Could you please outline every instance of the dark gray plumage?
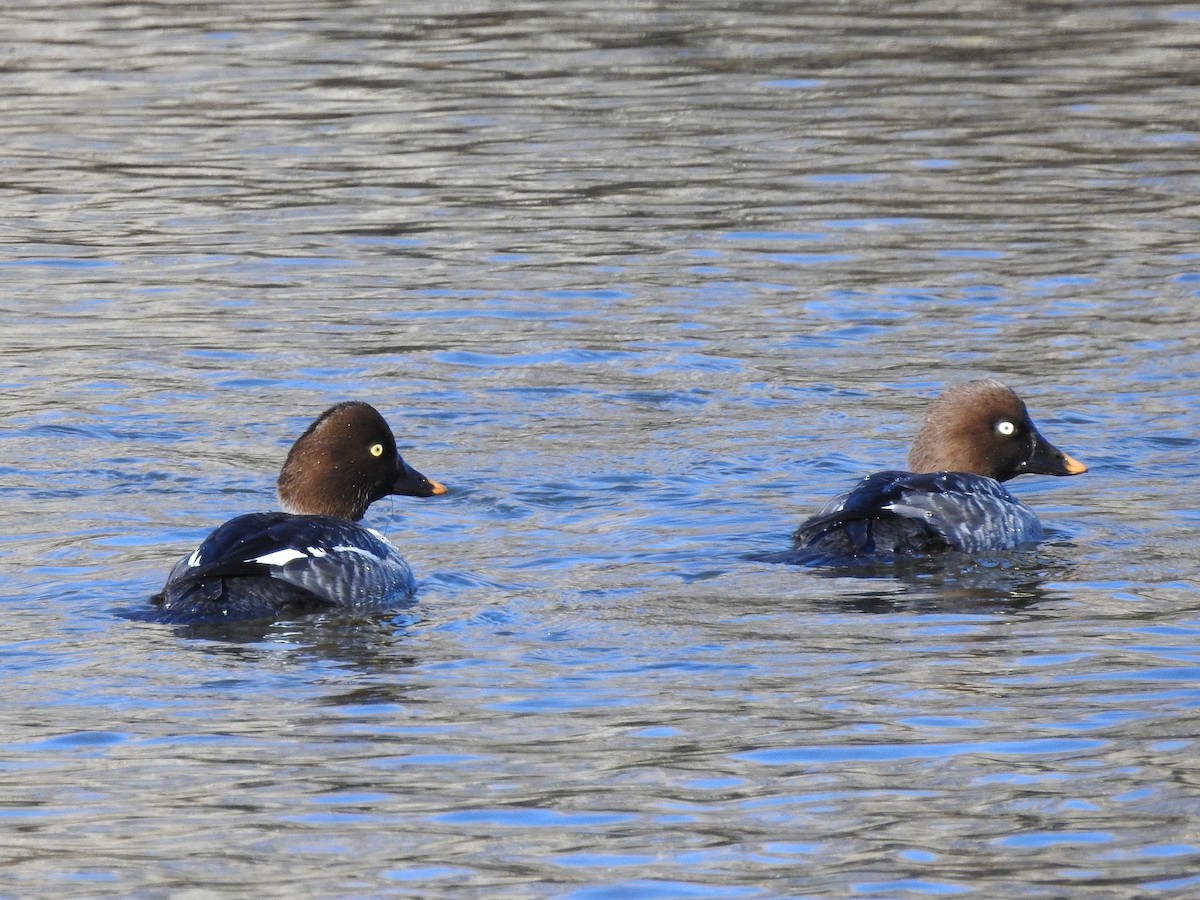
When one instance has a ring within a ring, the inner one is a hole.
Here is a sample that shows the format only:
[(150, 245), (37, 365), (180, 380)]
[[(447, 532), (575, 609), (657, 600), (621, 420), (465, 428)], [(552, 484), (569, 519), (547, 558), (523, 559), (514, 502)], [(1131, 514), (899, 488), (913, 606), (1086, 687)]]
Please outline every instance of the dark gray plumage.
[(172, 570), (163, 590), (151, 600), (159, 607), (158, 622), (198, 624), (300, 616), (335, 608), (371, 608), (411, 596), (416, 586), (411, 569), (395, 547), (370, 529), (342, 519), (275, 512), (246, 514), (228, 521), (211, 533), (196, 551), (180, 560)]

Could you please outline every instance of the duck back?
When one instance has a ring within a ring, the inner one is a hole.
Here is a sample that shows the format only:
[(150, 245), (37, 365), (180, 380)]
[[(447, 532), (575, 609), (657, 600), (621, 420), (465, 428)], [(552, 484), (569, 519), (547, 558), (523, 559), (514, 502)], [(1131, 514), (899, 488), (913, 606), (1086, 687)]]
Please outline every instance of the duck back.
[(397, 549), (375, 532), (344, 519), (273, 512), (248, 514), (232, 519), (212, 532), (196, 551), (177, 562), (161, 592), (150, 599), (158, 608), (157, 621), (172, 623), (228, 622), (304, 615), (329, 609), (377, 607), (410, 596), (416, 588), (412, 572)]
[(1040, 539), (1043, 531), (1034, 512), (1014, 497), (995, 479), (980, 475), (952, 472), (918, 473), (903, 471), (883, 471), (865, 477), (850, 491), (833, 499), (819, 514), (801, 525), (793, 535), (794, 547), (815, 557), (854, 557), (886, 555), (917, 555), (948, 550), (975, 552), (1013, 549)]

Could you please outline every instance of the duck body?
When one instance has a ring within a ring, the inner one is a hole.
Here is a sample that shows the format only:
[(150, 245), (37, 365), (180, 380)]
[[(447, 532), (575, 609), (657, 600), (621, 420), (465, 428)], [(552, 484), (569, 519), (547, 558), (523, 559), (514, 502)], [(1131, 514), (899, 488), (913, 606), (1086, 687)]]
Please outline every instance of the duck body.
[(947, 551), (978, 553), (1019, 549), (1043, 538), (1043, 529), (1034, 511), (1010, 494), (1001, 482), (1022, 474), (1075, 475), (1088, 468), (1046, 441), (1031, 421), (1023, 401), (1010, 389), (995, 381), (972, 381), (949, 390), (933, 401), (909, 454), (909, 470), (885, 470), (866, 476), (851, 490), (834, 498), (816, 515), (800, 526), (791, 538), (803, 561), (830, 562), (867, 558), (909, 557)]
[(863, 478), (854, 489), (831, 500), (819, 514), (803, 524), (793, 535), (794, 544), (823, 557), (851, 557), (889, 555), (911, 556), (951, 550), (972, 553), (1014, 549), (1037, 542), (1044, 536), (1042, 527), (1034, 511), (1011, 495), (998, 481), (989, 477), (957, 472), (919, 473), (904, 471), (881, 471)]
[(412, 570), (397, 548), (374, 530), (334, 517), (269, 512), (245, 514), (230, 520), (211, 533), (197, 550), (181, 559), (171, 571), (164, 590), (154, 598), (161, 611), (158, 621), (190, 624), (295, 617), (335, 609), (361, 609), (384, 606), (411, 597), (417, 587)]
[(155, 609), (151, 617), (160, 622), (195, 624), (290, 618), (328, 610), (380, 608), (410, 597), (417, 588), (413, 573), (400, 551), (378, 532), (358, 524), (371, 502), (393, 493), (428, 497), (447, 490), (408, 466), (397, 452), (392, 432), (378, 412), (366, 403), (346, 402), (327, 409), (292, 446), (277, 482), (282, 511), (243, 514), (224, 523), (174, 566), (162, 590), (150, 599)]

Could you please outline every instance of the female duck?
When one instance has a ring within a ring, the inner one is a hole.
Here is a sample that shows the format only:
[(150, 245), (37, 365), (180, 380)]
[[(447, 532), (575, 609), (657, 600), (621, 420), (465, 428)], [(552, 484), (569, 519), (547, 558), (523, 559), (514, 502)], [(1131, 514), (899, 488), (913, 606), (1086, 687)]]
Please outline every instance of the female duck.
[(424, 497), (446, 493), (446, 488), (409, 467), (398, 453), (392, 431), (378, 411), (366, 403), (350, 401), (334, 405), (313, 422), (290, 449), (276, 485), (282, 512), (253, 513), (234, 518), (212, 532), (198, 549), (177, 563), (160, 593), (151, 598), (158, 621), (178, 623), (224, 622), (299, 616), (328, 609), (376, 606), (409, 596), (416, 589), (412, 571), (397, 549), (378, 533), (357, 524), (371, 503), (391, 493)]
[(1035, 428), (1021, 399), (1010, 389), (997, 381), (973, 381), (944, 392), (930, 405), (923, 425), (913, 443), (908, 459), (910, 471), (881, 471), (863, 478), (854, 489), (831, 500), (818, 515), (804, 523), (793, 535), (794, 546), (807, 558), (819, 560), (920, 554), (949, 550), (976, 552), (1013, 549), (1039, 540), (1043, 533), (1036, 514), (999, 484), (1020, 474), (1075, 475), (1087, 471), (1087, 467), (1048, 443)]

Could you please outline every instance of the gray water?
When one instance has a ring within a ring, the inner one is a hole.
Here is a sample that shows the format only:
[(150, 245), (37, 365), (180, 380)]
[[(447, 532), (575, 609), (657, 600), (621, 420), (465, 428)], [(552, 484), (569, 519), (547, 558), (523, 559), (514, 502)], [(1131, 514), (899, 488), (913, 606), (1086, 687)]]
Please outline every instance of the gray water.
[[(0, 892), (3, 896), (634, 897), (1189, 896), (1200, 890), (1200, 506), (1196, 504), (1200, 160), (1200, 7), (1167, 3), (774, 3), (658, 2), (122, 4), (95, 1), (0, 8), (0, 378), (4, 387), (0, 730)], [(446, 497), (378, 502), (367, 519), (401, 546), (422, 582), (414, 604), (386, 615), (201, 631), (131, 619), (177, 558), (227, 517), (274, 506), (273, 481), (290, 441), (329, 403), (368, 399), (388, 416), (408, 462), (452, 488)], [(1041, 514), (1049, 539), (1035, 551), (851, 577), (753, 561), (860, 474), (900, 464), (926, 402), (947, 385), (986, 375), (1020, 390), (1045, 436), (1092, 468), (1077, 479), (1019, 479), (1012, 489)]]

